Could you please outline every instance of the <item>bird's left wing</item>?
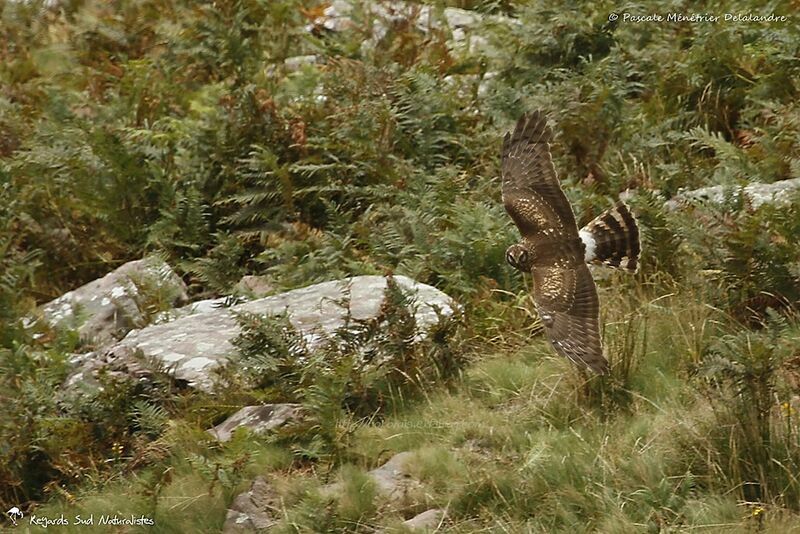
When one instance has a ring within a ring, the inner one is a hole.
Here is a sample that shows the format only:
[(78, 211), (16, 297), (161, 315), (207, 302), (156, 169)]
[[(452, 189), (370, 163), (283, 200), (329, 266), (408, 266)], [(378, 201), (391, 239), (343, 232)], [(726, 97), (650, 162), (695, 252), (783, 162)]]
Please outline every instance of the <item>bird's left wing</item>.
[(594, 281), (586, 264), (582, 263), (575, 267), (566, 267), (555, 264), (546, 266), (535, 266), (532, 270), (534, 285), (533, 297), (540, 317), (548, 337), (556, 351), (578, 365), (585, 366), (600, 374), (604, 374), (608, 368), (608, 363), (603, 354), (599, 325), (599, 301)]

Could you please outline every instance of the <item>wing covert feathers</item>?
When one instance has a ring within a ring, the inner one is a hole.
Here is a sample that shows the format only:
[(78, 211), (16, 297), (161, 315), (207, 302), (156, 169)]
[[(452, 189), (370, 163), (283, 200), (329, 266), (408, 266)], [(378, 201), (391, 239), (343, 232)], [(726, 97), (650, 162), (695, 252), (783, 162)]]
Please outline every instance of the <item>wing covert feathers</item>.
[(575, 269), (566, 269), (555, 267), (533, 268), (534, 286), (534, 300), (547, 335), (556, 352), (567, 358), (577, 365), (586, 367), (599, 374), (605, 374), (608, 369), (608, 363), (603, 353), (599, 324), (599, 301), (594, 281), (586, 264), (581, 264)]

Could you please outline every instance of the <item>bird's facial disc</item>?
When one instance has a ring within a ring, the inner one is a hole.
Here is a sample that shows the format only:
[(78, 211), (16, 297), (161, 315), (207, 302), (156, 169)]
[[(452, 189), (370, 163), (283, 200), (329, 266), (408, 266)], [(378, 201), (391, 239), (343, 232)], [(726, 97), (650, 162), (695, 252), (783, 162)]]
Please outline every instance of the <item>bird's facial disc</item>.
[(530, 272), (532, 265), (532, 259), (531, 254), (526, 247), (519, 244), (516, 244), (509, 247), (506, 252), (506, 260), (514, 268), (524, 272)]

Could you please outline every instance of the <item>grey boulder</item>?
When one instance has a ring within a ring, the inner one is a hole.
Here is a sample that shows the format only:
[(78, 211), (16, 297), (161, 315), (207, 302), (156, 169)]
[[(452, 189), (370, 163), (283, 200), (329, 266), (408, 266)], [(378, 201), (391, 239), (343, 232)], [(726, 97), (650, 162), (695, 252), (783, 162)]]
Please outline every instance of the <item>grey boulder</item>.
[[(218, 301), (189, 309), (186, 315), (176, 309), (176, 319), (129, 332), (125, 338), (102, 351), (81, 356), (82, 365), (68, 378), (67, 386), (71, 386), (88, 379), (101, 367), (111, 363), (119, 369), (143, 358), (152, 360), (169, 369), (175, 378), (197, 388), (208, 391), (212, 390), (215, 383), (214, 369), (227, 362), (235, 350), (231, 342), (241, 332), (235, 314), (243, 312), (266, 315), (277, 315), (285, 312), (295, 328), (304, 335), (307, 346), (312, 350), (344, 324), (347, 313), (341, 302), (349, 301), (349, 312), (352, 318), (364, 320), (378, 316), (387, 284), (385, 278), (380, 276), (359, 276), (342, 280), (326, 282), (229, 307)], [(429, 328), (438, 322), (440, 314), (447, 317), (453, 313), (456, 305), (450, 297), (435, 288), (402, 276), (395, 276), (398, 286), (416, 297), (415, 319), (418, 329), (417, 338), (423, 338)]]

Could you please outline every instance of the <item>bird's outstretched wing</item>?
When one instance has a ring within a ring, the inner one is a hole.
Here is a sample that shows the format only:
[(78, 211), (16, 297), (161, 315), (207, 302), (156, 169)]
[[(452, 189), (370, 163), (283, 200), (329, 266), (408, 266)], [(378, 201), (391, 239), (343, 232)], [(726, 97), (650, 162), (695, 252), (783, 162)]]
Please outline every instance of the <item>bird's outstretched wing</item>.
[(607, 371), (608, 363), (603, 354), (599, 325), (599, 301), (594, 281), (584, 261), (584, 250), (579, 238), (576, 221), (569, 202), (560, 186), (552, 161), (549, 144), (552, 135), (543, 112), (535, 111), (523, 116), (517, 123), (514, 131), (506, 134), (503, 141), (502, 160), (503, 185), (502, 189), (504, 206), (525, 239), (538, 243), (539, 251), (532, 269), (534, 284), (533, 297), (547, 335), (557, 352), (579, 365), (587, 367), (601, 374)]
[(552, 134), (542, 111), (534, 111), (520, 118), (513, 132), (509, 132), (504, 136), (502, 151), (502, 194), (505, 208), (514, 221), (524, 238), (533, 238), (541, 235), (550, 236), (577, 237), (578, 233), (576, 221), (570, 205), (560, 186), (552, 161), (549, 144)]
[(585, 366), (600, 374), (604, 374), (608, 368), (608, 363), (603, 353), (599, 327), (599, 302), (595, 284), (586, 264), (582, 263), (575, 267), (564, 267), (556, 265), (544, 266), (535, 266), (532, 270), (534, 281), (534, 300), (547, 335), (556, 351), (580, 366)]

